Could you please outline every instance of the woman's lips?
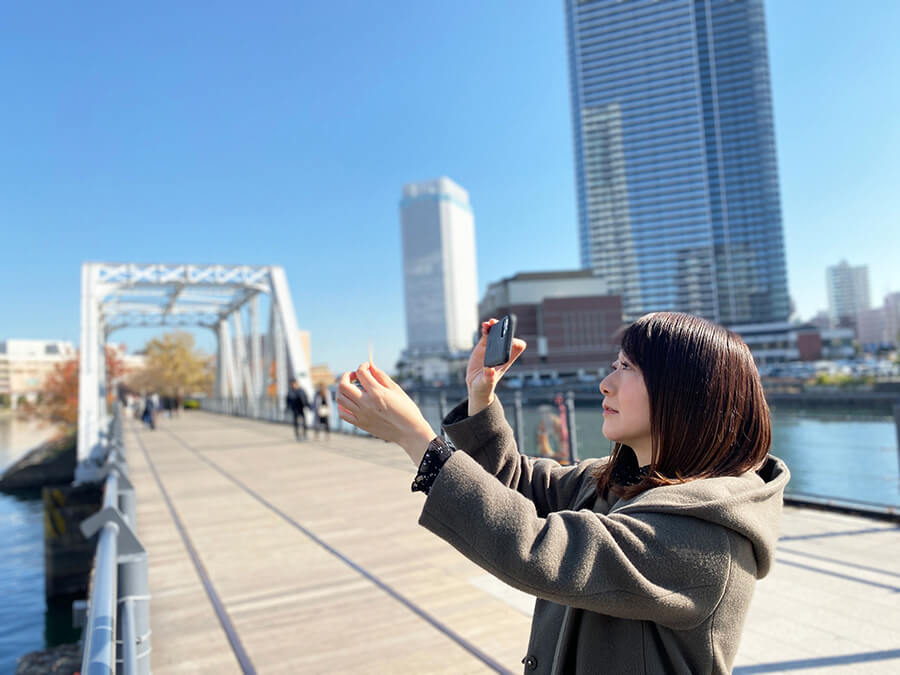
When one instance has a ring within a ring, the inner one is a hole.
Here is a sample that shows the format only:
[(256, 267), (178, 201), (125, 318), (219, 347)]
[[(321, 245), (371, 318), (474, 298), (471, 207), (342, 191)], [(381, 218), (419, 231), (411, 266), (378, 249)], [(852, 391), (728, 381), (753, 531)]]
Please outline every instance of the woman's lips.
[(604, 415), (609, 414), (618, 414), (618, 411), (612, 408), (607, 406), (603, 406), (603, 413)]

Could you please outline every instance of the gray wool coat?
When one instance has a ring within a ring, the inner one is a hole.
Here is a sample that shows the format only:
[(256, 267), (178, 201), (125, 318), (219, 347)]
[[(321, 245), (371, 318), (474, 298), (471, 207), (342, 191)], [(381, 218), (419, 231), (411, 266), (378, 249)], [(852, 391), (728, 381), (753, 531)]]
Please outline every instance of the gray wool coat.
[(650, 489), (629, 500), (599, 498), (591, 472), (606, 458), (564, 467), (552, 460), (528, 458), (520, 455), (499, 401), (469, 418), (464, 401), (445, 418), (444, 428), (458, 450), (445, 463), (428, 494), (419, 521), (475, 563), (512, 586), (537, 597), (526, 656), (525, 673), (565, 674), (634, 673), (730, 673), (757, 578), (765, 577), (772, 565), (788, 471), (783, 461), (770, 456), (761, 470), (736, 477), (721, 477)]

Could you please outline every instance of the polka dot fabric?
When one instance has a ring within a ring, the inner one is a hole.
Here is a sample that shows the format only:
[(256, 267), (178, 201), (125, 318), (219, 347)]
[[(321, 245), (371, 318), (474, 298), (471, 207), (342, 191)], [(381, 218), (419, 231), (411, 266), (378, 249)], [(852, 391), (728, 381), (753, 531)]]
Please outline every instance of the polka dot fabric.
[(413, 481), (411, 488), (413, 492), (420, 491), (428, 494), (443, 465), (452, 454), (456, 450), (441, 438), (437, 437), (430, 442), (420, 463), (417, 474)]

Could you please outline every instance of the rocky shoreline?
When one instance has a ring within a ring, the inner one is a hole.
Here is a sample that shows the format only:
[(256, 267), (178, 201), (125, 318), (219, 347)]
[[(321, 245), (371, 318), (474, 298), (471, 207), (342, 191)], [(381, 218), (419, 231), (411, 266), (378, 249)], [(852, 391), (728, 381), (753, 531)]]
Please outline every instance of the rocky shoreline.
[(5, 471), (0, 479), (0, 490), (6, 493), (39, 490), (46, 485), (72, 483), (77, 458), (76, 453), (77, 438), (73, 432), (64, 436), (47, 441), (29, 451)]
[(74, 643), (61, 645), (44, 650), (27, 653), (19, 659), (15, 675), (75, 675), (80, 672), (81, 664), (81, 644)]

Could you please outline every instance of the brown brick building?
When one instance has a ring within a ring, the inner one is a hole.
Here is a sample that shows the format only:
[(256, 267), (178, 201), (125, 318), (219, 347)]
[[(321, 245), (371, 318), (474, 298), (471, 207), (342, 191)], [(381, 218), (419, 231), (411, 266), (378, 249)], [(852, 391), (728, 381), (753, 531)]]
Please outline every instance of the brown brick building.
[(590, 270), (523, 273), (491, 284), (479, 305), (480, 321), (514, 312), (518, 318), (517, 335), (528, 342), (528, 348), (512, 369), (513, 374), (523, 375), (564, 376), (582, 373), (596, 374), (600, 368), (606, 369), (615, 358), (618, 348), (614, 335), (622, 326), (622, 301), (620, 295), (607, 295), (605, 282), (593, 275)]

